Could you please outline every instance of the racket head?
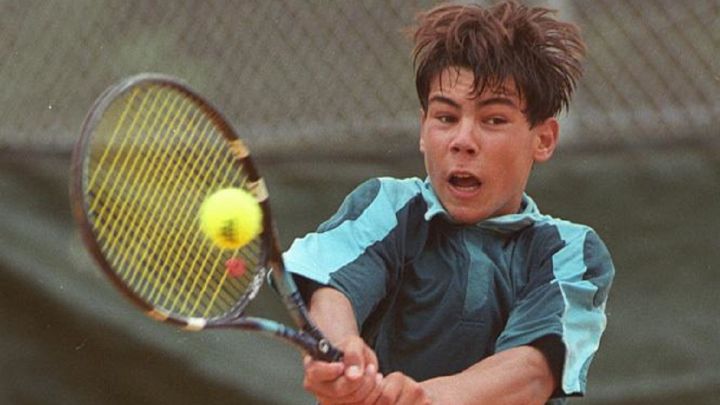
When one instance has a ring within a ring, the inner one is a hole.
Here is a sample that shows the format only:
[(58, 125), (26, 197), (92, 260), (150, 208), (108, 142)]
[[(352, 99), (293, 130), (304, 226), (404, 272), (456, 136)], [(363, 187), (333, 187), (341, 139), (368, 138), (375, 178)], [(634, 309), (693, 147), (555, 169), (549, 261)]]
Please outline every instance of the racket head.
[[(259, 174), (247, 148), (224, 117), (212, 104), (175, 77), (156, 74), (141, 74), (127, 79), (107, 89), (96, 101), (86, 117), (72, 159), (71, 204), (85, 244), (99, 265), (116, 286), (153, 318), (172, 322), (191, 329), (202, 329), (210, 320), (217, 324), (241, 317), (243, 309), (256, 295), (266, 276), (268, 259), (279, 256), (265, 183)], [(261, 205), (263, 231), (245, 246), (234, 250), (221, 249), (209, 241), (200, 230), (198, 213), (202, 202), (209, 194), (226, 187), (242, 188), (252, 193)], [(242, 268), (238, 271), (238, 259)]]

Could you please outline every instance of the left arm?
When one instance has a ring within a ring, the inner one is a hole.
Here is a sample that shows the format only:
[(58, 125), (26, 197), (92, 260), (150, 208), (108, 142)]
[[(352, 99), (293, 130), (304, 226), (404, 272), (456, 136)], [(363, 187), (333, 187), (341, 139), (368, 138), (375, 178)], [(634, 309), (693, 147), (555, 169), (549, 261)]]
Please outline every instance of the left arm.
[(458, 374), (434, 378), (420, 383), (435, 404), (492, 404), (509, 405), (544, 404), (551, 396), (557, 384), (554, 378), (549, 364), (544, 354), (539, 350), (531, 346), (520, 346), (496, 354), (486, 358)]

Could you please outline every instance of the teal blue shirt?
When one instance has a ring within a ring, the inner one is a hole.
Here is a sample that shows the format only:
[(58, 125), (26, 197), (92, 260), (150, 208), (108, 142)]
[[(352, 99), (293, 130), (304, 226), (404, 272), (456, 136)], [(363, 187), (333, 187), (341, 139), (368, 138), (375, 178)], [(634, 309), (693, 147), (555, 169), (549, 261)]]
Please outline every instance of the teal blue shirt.
[(328, 285), (344, 293), (351, 302), (363, 336), (376, 351), (383, 373), (401, 371), (418, 380), (457, 373), (497, 352), (524, 345), (537, 345), (549, 358), (560, 382), (557, 396), (582, 395), (585, 391), (588, 368), (606, 325), (605, 306), (614, 271), (609, 254), (604, 244), (591, 228), (541, 214), (532, 199), (524, 195), (520, 213), (492, 218), (473, 225), (460, 225), (453, 222), (441, 205), (429, 182), (416, 179), (378, 178), (364, 183), (348, 195), (337, 213), (315, 232), (295, 241), (284, 257), (288, 270), (299, 276), (302, 285)]

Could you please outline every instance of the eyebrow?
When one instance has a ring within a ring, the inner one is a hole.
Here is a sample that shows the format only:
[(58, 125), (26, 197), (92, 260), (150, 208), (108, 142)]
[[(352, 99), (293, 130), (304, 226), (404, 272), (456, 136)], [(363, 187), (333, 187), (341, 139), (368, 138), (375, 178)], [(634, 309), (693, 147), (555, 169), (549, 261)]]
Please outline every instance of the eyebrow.
[[(509, 97), (503, 96), (495, 96), (478, 101), (477, 104), (480, 108), (488, 105), (497, 104), (505, 105), (513, 107), (518, 108), (517, 104)], [(433, 102), (438, 102), (449, 105), (455, 108), (460, 108), (461, 106), (459, 103), (452, 99), (445, 96), (439, 95), (434, 95), (429, 98), (428, 103), (429, 104)]]

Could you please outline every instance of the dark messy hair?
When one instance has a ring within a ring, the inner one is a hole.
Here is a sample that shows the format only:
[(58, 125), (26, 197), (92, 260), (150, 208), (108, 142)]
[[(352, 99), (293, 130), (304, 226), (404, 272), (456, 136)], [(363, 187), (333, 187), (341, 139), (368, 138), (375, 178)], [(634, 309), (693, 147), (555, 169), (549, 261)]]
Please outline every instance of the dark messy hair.
[(553, 10), (540, 7), (528, 7), (512, 1), (505, 1), (488, 8), (477, 5), (443, 4), (417, 16), (417, 26), (410, 28), (415, 45), (413, 53), (417, 91), (423, 110), (427, 112), (430, 84), (434, 77), (448, 68), (467, 68), (474, 73), (474, 94), (479, 95), (487, 88), (499, 88), (506, 79), (513, 79), (519, 95), (526, 103), (525, 115), (531, 127), (569, 107), (569, 102), (577, 81), (582, 74), (581, 61), (585, 53), (585, 45), (575, 24), (555, 20)]

